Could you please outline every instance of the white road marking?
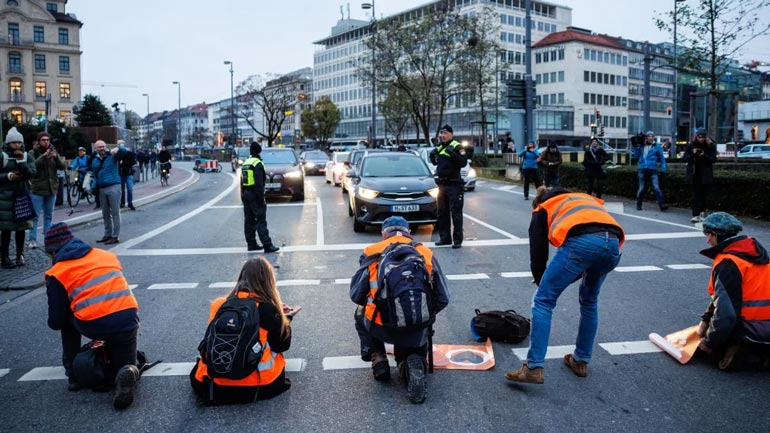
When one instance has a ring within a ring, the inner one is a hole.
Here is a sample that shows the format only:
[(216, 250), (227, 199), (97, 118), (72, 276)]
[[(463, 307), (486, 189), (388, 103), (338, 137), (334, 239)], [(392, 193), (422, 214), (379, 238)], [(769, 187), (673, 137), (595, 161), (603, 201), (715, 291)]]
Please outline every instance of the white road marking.
[(625, 214), (624, 211), (624, 203), (622, 202), (606, 202), (605, 201), (604, 206), (609, 212), (619, 214)]
[(613, 343), (600, 343), (599, 345), (611, 355), (624, 355), (639, 354), (661, 352), (661, 349), (648, 340), (642, 340), (640, 341), (617, 342)]
[(286, 364), (285, 367), (285, 371), (290, 372), (299, 372), (304, 371), (306, 366), (307, 362), (304, 358), (290, 358), (285, 360)]
[(480, 220), (472, 216), (467, 214), (463, 214), (465, 218), (466, 218), (480, 225), (505, 236), (511, 239), (521, 239), (514, 235)]
[(661, 239), (668, 240), (672, 239), (689, 238), (703, 238), (702, 232), (673, 232), (669, 233), (659, 233), (637, 234), (626, 235), (624, 240), (657, 240)]
[(189, 375), (196, 362), (184, 362), (172, 363), (162, 362), (142, 373), (142, 376), (176, 376)]
[[(566, 345), (564, 346), (548, 346), (546, 355), (544, 359), (560, 359), (564, 357), (564, 355), (571, 354), (575, 351), (575, 345)], [(518, 359), (523, 360), (527, 360), (527, 353), (529, 349), (528, 347), (524, 347), (520, 348), (513, 348), (512, 350), (514, 354)]]
[(323, 246), (325, 242), (324, 233), (324, 224), (322, 203), (320, 197), (316, 197), (316, 212), (317, 218), (316, 227), (317, 231), (316, 238), (317, 236), (316, 243), (317, 246)]
[(132, 291), (138, 287), (138, 284), (131, 284), (128, 286), (129, 290), (133, 290)]
[(57, 380), (62, 380), (67, 378), (66, 376), (64, 367), (38, 367), (31, 370), (18, 379), (19, 382), (30, 381)]
[(446, 280), (470, 280), (483, 279), (487, 279), (490, 277), (484, 273), (476, 273), (474, 274), (460, 274), (446, 275)]
[(653, 266), (632, 266), (620, 267), (620, 266), (613, 269), (617, 272), (622, 272), (620, 273), (629, 272), (639, 272), (658, 271), (662, 271), (663, 269), (659, 267)]
[[(306, 202), (300, 202), (296, 203), (273, 203), (267, 204), (267, 208), (276, 207), (295, 207), (307, 205), (314, 205), (317, 203), (310, 202), (304, 203)], [(217, 205), (215, 206), (209, 206), (208, 209), (242, 209), (244, 205)]]
[(514, 185), (506, 185), (508, 186), (504, 186), (492, 188), (492, 189), (505, 192), (513, 193), (513, 191), (511, 191), (517, 187)]
[(339, 279), (335, 279), (334, 284), (350, 284), (351, 280), (351, 278), (337, 278)]
[(298, 279), (294, 280), (280, 280), (276, 282), (277, 287), (296, 286), (317, 285), (321, 284), (319, 279)]
[(238, 282), (217, 282), (209, 284), (209, 288), (215, 289), (226, 288), (230, 288), (230, 289), (234, 288), (237, 283)]
[(673, 264), (671, 265), (666, 265), (666, 267), (675, 270), (681, 270), (702, 269), (710, 269), (710, 266), (702, 264)]
[(155, 290), (176, 289), (194, 289), (198, 287), (198, 283), (159, 283), (157, 284), (153, 284), (149, 286), (147, 290)]
[(6, 375), (10, 372), (10, 369), (6, 369), (8, 368), (4, 369), (0, 369), (0, 378), (4, 377)]
[(527, 271), (525, 272), (504, 272), (500, 273), (500, 276), (504, 278), (532, 278), (532, 276), (531, 272)]
[[(323, 370), (331, 370), (352, 369), (367, 368), (371, 368), (371, 363), (361, 360), (360, 356), (342, 356), (338, 357), (325, 357), (322, 361)], [(395, 360), (393, 356), (389, 354), (388, 358), (392, 366), (394, 364)]]
[[(668, 225), (689, 229), (693, 230), (697, 230), (698, 234), (703, 237), (702, 231), (692, 225), (687, 225), (675, 223), (658, 219), (646, 217), (625, 213), (620, 213), (627, 217), (639, 219), (647, 221), (655, 222)], [(611, 211), (609, 212), (616, 213)]]

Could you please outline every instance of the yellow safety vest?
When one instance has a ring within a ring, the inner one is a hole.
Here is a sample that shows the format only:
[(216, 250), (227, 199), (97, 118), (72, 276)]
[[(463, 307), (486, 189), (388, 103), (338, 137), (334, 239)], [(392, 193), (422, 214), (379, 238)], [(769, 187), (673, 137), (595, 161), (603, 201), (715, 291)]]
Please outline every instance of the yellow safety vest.
[(242, 178), (242, 186), (247, 187), (255, 185), (255, 172), (254, 168), (258, 165), (262, 165), (264, 171), (265, 167), (263, 162), (261, 159), (251, 156), (244, 162), (241, 174)]

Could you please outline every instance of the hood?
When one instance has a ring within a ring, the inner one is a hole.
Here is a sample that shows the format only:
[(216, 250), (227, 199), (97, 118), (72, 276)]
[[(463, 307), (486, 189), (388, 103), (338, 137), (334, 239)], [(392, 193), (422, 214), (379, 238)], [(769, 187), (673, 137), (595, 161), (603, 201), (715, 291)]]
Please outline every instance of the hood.
[(380, 192), (391, 192), (396, 193), (413, 192), (417, 191), (422, 192), (436, 187), (435, 179), (431, 176), (426, 176), (422, 177), (363, 177), (358, 185), (362, 187), (376, 190)]
[(701, 251), (700, 253), (708, 258), (713, 259), (719, 254), (730, 254), (752, 263), (761, 265), (770, 263), (770, 258), (767, 252), (764, 248), (756, 239), (741, 235), (729, 238), (714, 246)]
[(267, 175), (271, 176), (274, 174), (283, 174), (287, 172), (293, 171), (300, 170), (300, 166), (292, 164), (269, 164), (265, 163), (265, 170)]
[(77, 259), (81, 258), (90, 252), (93, 247), (76, 237), (67, 242), (55, 255), (53, 261), (54, 264), (60, 261)]

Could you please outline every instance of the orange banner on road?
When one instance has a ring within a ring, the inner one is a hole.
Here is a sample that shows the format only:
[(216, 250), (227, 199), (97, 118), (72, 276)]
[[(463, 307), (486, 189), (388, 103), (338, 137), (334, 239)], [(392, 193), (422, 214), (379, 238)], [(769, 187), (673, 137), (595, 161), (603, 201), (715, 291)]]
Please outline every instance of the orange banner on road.
[(433, 344), (434, 368), (439, 369), (480, 370), (488, 370), (495, 366), (495, 360), (491, 342), (488, 338), (485, 345), (457, 345)]
[(650, 341), (659, 347), (682, 364), (686, 364), (690, 361), (700, 344), (701, 338), (697, 333), (698, 325), (696, 325), (667, 335), (663, 337), (656, 333), (651, 333), (649, 336)]

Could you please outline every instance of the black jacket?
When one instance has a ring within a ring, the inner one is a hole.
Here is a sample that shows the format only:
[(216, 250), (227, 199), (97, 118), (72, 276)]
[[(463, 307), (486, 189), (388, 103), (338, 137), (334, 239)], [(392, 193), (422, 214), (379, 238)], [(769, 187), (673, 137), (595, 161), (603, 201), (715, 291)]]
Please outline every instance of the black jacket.
[(586, 173), (595, 176), (604, 176), (604, 170), (602, 166), (609, 161), (609, 157), (605, 150), (601, 147), (598, 147), (592, 151), (590, 146), (584, 153), (583, 163)]
[(717, 154), (716, 147), (710, 143), (702, 144), (695, 142), (688, 144), (681, 159), (682, 161), (687, 163), (686, 168), (686, 184), (713, 184), (713, 165), (717, 160)]
[[(441, 144), (431, 152), (430, 157), (432, 163), (437, 166), (435, 173), (440, 179), (457, 180), (462, 180), (460, 171), (467, 164), (467, 158), (461, 144), (453, 148), (449, 142)], [(441, 154), (444, 149), (448, 155)], [(453, 139), (452, 142), (457, 143)]]

